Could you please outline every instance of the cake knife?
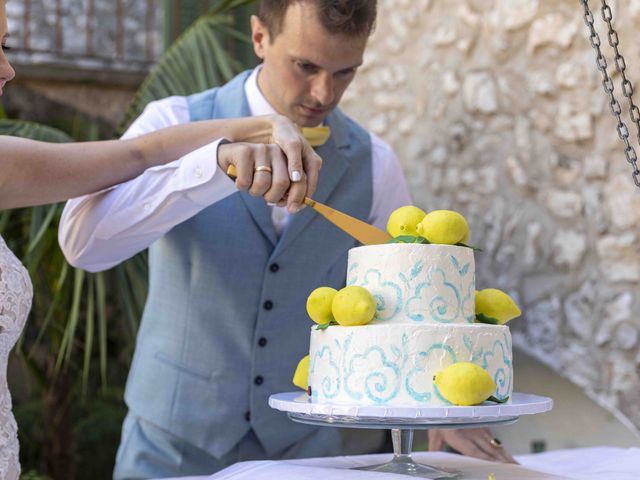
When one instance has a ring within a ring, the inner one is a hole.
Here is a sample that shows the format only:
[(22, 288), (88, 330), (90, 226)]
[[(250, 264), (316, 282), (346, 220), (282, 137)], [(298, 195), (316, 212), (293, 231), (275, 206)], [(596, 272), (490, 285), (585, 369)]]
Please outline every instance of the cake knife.
[[(354, 217), (316, 201), (308, 197), (304, 197), (304, 204), (310, 207), (336, 226), (360, 242), (364, 245), (384, 244), (393, 238), (388, 233), (376, 227)], [(234, 165), (230, 165), (226, 170), (227, 175), (233, 179), (238, 175)]]

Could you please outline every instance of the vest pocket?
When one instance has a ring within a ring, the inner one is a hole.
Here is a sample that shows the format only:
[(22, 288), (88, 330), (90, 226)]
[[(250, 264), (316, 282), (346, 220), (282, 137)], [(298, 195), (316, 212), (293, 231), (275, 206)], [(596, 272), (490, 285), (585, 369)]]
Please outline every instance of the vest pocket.
[(169, 356), (163, 352), (155, 352), (154, 358), (168, 366), (173, 368), (181, 372), (194, 377), (200, 380), (209, 381), (211, 377), (211, 373), (198, 370), (191, 367), (180, 361), (173, 358)]

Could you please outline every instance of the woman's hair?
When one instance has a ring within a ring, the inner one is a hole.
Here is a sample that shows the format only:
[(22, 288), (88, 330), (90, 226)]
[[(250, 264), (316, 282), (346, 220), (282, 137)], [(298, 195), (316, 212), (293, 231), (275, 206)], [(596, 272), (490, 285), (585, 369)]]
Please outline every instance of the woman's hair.
[(319, 20), (326, 30), (332, 33), (342, 34), (352, 36), (369, 36), (374, 29), (377, 11), (377, 0), (260, 0), (258, 16), (266, 24), (271, 41), (281, 32), (284, 19), (289, 6), (297, 2), (304, 1), (314, 5)]

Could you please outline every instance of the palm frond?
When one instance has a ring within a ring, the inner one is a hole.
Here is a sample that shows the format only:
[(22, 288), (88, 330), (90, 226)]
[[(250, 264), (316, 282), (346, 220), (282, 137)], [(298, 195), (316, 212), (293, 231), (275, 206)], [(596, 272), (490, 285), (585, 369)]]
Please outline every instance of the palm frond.
[(20, 137), (46, 142), (63, 143), (74, 141), (71, 137), (65, 133), (57, 129), (43, 125), (27, 121), (17, 120), (0, 119), (0, 135), (4, 135)]
[(241, 39), (245, 44), (249, 44), (249, 38), (234, 27), (234, 20), (230, 12), (234, 9), (250, 5), (255, 0), (228, 0), (217, 3), (209, 13), (201, 17), (179, 37), (165, 53), (142, 84), (125, 116), (121, 130), (125, 129), (138, 116), (149, 102), (174, 95), (188, 95), (218, 86), (226, 82), (246, 67), (229, 47), (231, 39), (236, 40)]

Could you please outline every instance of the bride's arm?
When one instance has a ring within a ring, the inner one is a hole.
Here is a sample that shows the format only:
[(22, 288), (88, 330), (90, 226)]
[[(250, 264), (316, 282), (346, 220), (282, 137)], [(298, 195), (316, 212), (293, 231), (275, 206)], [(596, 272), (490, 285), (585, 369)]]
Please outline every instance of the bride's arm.
[(314, 153), (291, 122), (278, 115), (205, 121), (171, 127), (128, 140), (59, 144), (52, 144), (14, 137), (0, 136), (0, 209), (17, 208), (61, 201), (104, 189), (136, 177), (149, 167), (171, 162), (217, 139), (225, 138), (233, 142), (278, 143), (285, 152), (290, 172), (306, 170), (308, 180), (307, 195), (311, 195), (315, 187), (319, 165)]

